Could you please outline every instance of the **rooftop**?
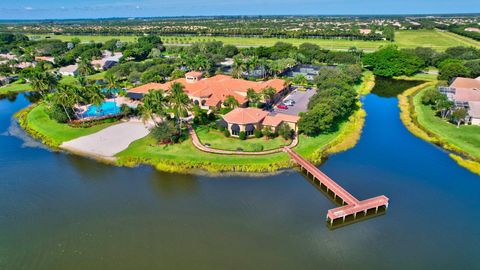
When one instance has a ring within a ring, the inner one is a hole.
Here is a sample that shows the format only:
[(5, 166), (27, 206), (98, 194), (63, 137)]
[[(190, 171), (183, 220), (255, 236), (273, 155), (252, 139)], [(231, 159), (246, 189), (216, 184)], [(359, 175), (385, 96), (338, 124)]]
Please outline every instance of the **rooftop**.
[(451, 83), (450, 87), (459, 88), (475, 88), (480, 89), (480, 81), (477, 77), (477, 79), (468, 78), (458, 77), (454, 79), (455, 80)]
[(148, 93), (149, 90), (158, 90), (163, 89), (163, 84), (157, 83), (147, 83), (147, 84), (136, 87), (129, 90), (129, 92), (143, 94)]
[(250, 108), (237, 108), (228, 113), (223, 117), (225, 121), (229, 123), (240, 124), (252, 124), (261, 122), (268, 114), (268, 112), (257, 108), (252, 108), (248, 107)]
[[(235, 79), (230, 76), (224, 75), (217, 75), (212, 77), (201, 79), (197, 81), (189, 81), (185, 78), (178, 79), (162, 84), (155, 84), (153, 88), (151, 83), (148, 89), (141, 87), (137, 87), (130, 90), (132, 92), (144, 91), (143, 93), (147, 92), (150, 88), (156, 90), (161, 89), (168, 91), (173, 83), (177, 82), (182, 84), (186, 93), (191, 96), (206, 99), (208, 104), (218, 104), (218, 101), (223, 101), (228, 96), (232, 96), (241, 104), (245, 103), (247, 100), (246, 94), (248, 89), (252, 89), (259, 94), (264, 88), (271, 87), (275, 89), (277, 93), (281, 91), (285, 88), (285, 81), (281, 79), (274, 79), (267, 81), (256, 82), (240, 79)], [(185, 76), (191, 76), (188, 72)], [(200, 73), (198, 72), (192, 74), (198, 75)]]

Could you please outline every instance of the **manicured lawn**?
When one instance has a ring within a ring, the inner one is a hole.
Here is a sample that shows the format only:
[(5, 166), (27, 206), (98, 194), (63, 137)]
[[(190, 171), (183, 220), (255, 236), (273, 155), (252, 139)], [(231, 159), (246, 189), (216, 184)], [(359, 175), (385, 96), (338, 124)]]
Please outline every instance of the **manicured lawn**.
[[(195, 42), (216, 41), (221, 41), (226, 44), (236, 45), (242, 47), (271, 46), (280, 41), (288, 42), (296, 46), (306, 42), (317, 44), (323, 48), (332, 49), (346, 50), (354, 46), (362, 50), (372, 51), (383, 45), (389, 43), (385, 41), (372, 41), (350, 40), (318, 39), (305, 39), (291, 38), (287, 39), (271, 38), (239, 37), (220, 37), (200, 36), (188, 37), (162, 36), (162, 38), (167, 45), (172, 44), (190, 44)], [(35, 36), (42, 38), (48, 37), (58, 39), (65, 41), (70, 41), (72, 38), (77, 37), (83, 42), (89, 42), (93, 40), (97, 42), (104, 42), (113, 38), (116, 38), (128, 42), (132, 42), (136, 41), (136, 36), (101, 36), (87, 35), (83, 36), (57, 35), (28, 35), (31, 37)]]
[[(353, 46), (368, 51), (377, 50), (380, 46), (392, 43), (385, 41), (338, 40), (330, 39), (318, 39), (312, 38), (308, 39), (287, 38), (289, 39), (271, 38), (241, 37), (222, 37), (200, 36), (187, 37), (173, 36), (162, 36), (162, 38), (167, 45), (178, 44), (190, 44), (196, 42), (215, 41), (221, 41), (224, 43), (243, 47), (270, 46), (279, 41), (287, 42), (297, 46), (303, 43), (308, 42), (316, 44), (327, 49), (346, 50)], [(431, 47), (442, 52), (449, 47), (458, 46), (471, 46), (480, 47), (480, 42), (449, 32), (442, 32), (438, 30), (404, 30), (396, 32), (395, 42), (400, 48)], [(88, 42), (92, 41), (100, 42), (104, 42), (113, 38), (119, 39), (126, 42), (134, 42), (138, 38), (135, 36), (105, 36), (87, 35), (83, 36), (75, 35), (29, 35), (30, 37), (35, 36), (41, 38), (48, 37), (68, 41), (77, 36), (83, 42)]]
[(454, 125), (434, 115), (434, 111), (428, 106), (426, 106), (421, 103), (421, 99), (426, 90), (424, 90), (415, 96), (414, 99), (415, 110), (417, 114), (417, 120), (422, 126), (434, 133), (449, 143), (459, 148), (475, 157), (480, 159), (480, 126), (473, 126), (471, 125), (467, 126), (463, 125), (458, 128)]
[(45, 110), (45, 108), (43, 105), (39, 105), (31, 110), (27, 117), (28, 126), (29, 128), (50, 139), (54, 145), (58, 146), (62, 143), (76, 138), (94, 133), (99, 131), (113, 124), (111, 123), (100, 124), (92, 127), (86, 128), (76, 128), (72, 127), (67, 124), (62, 124), (50, 119)]
[(234, 151), (240, 148), (247, 152), (260, 151), (257, 147), (261, 145), (263, 146), (263, 150), (277, 149), (290, 144), (291, 140), (286, 141), (284, 138), (278, 137), (274, 139), (258, 138), (250, 138), (246, 140), (241, 140), (238, 138), (232, 137), (228, 138), (224, 136), (221, 132), (203, 126), (196, 129), (197, 134), (202, 144), (209, 144), (211, 148), (215, 149), (230, 150)]
[[(134, 142), (124, 151), (116, 155), (119, 159), (120, 164), (129, 164), (134, 165), (139, 162), (146, 162), (156, 166), (161, 170), (181, 171), (189, 168), (196, 169), (194, 168), (212, 171), (232, 171), (255, 172), (274, 171), (280, 168), (288, 167), (290, 163), (290, 159), (286, 153), (280, 153), (267, 155), (255, 156), (226, 155), (207, 153), (201, 151), (194, 147), (190, 139), (182, 143), (171, 145), (158, 145), (150, 135)], [(322, 150), (327, 144), (331, 142), (340, 134), (342, 130), (332, 133), (315, 137), (300, 136), (299, 144), (294, 150), (306, 157), (314, 157), (318, 151)]]
[(0, 87), (0, 94), (5, 94), (11, 92), (22, 92), (29, 91), (31, 90), (31, 86), (27, 83), (21, 83), (16, 82)]
[(447, 32), (442, 32), (438, 30), (405, 30), (396, 32), (395, 38), (396, 42), (400, 48), (430, 47), (439, 51), (443, 51), (450, 47), (459, 46), (469, 46), (480, 47), (480, 42), (451, 33)]

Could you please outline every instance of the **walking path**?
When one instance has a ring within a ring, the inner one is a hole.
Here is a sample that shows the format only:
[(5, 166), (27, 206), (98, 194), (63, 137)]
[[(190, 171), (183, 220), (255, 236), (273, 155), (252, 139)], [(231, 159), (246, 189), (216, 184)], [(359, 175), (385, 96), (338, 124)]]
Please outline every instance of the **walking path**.
[[(234, 151), (226, 150), (214, 149), (207, 147), (201, 143), (195, 131), (192, 127), (189, 127), (189, 133), (192, 139), (192, 142), (195, 147), (200, 150), (204, 152), (217, 154), (236, 155), (265, 155), (283, 152), (285, 148), (281, 148), (263, 151), (257, 152), (250, 152)], [(291, 144), (285, 147), (286, 148), (290, 148), (288, 149), (295, 147), (298, 143), (298, 136), (295, 136)]]
[(76, 153), (111, 160), (115, 160), (114, 156), (118, 153), (126, 149), (132, 142), (142, 138), (149, 134), (149, 125), (144, 124), (143, 122), (137, 119), (132, 119), (127, 122), (121, 123), (104, 129), (96, 133), (65, 142), (60, 147), (63, 149)]

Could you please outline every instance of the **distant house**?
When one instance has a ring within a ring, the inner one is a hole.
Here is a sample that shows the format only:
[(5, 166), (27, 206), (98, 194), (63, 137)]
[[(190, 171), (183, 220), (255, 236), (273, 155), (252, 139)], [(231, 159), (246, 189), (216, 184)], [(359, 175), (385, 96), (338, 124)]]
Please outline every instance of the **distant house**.
[(453, 102), (455, 107), (461, 107), (467, 109), (468, 113), (468, 122), (475, 125), (480, 125), (480, 78), (473, 79), (469, 78), (465, 78), (457, 77), (452, 82), (449, 87), (440, 87), (439, 91), (447, 96), (448, 99)]
[(0, 86), (6, 85), (6, 84), (10, 83), (10, 79), (6, 76), (0, 76)]
[(124, 56), (121, 52), (117, 52), (112, 54), (110, 51), (104, 51), (101, 59), (91, 61), (92, 66), (97, 70), (107, 70), (120, 63), (120, 58)]
[(297, 131), (297, 124), (300, 118), (299, 116), (288, 115), (279, 113), (273, 114), (263, 110), (249, 107), (250, 108), (237, 108), (223, 116), (223, 121), (219, 121), (217, 124), (223, 125), (228, 130), (232, 136), (239, 136), (240, 132), (245, 132), (247, 136), (253, 136), (256, 129), (257, 130), (261, 130), (267, 126), (272, 132), (276, 132), (281, 124), (285, 123), (290, 126), (291, 129)]
[(61, 67), (58, 72), (63, 76), (74, 76), (78, 74), (78, 65), (76, 64), (72, 65), (66, 66), (65, 67)]
[(365, 35), (367, 35), (371, 33), (373, 31), (370, 29), (359, 29), (360, 34)]
[(480, 33), (480, 28), (473, 27), (470, 27), (463, 29), (468, 32), (475, 32)]
[(24, 69), (30, 67), (35, 67), (35, 64), (30, 62), (21, 62), (17, 64), (16, 63), (15, 67), (20, 69)]
[(302, 75), (306, 77), (308, 81), (313, 81), (315, 76), (317, 76), (322, 68), (335, 68), (335, 66), (326, 66), (314, 65), (304, 64), (301, 64), (297, 65), (292, 68), (288, 69), (280, 75), (285, 76), (290, 78), (294, 78), (298, 75)]
[(55, 63), (54, 57), (42, 56), (36, 56), (35, 59), (35, 61), (45, 61), (53, 63)]

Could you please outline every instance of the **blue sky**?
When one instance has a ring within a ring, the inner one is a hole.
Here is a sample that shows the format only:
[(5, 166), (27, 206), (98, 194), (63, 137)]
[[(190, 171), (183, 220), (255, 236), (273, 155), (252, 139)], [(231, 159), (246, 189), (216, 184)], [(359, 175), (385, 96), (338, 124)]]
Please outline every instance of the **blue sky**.
[(480, 6), (478, 0), (353, 0), (175, 0), (76, 0), (72, 1), (64, 0), (17, 0), (11, 1), (1, 0), (0, 5), (0, 19), (50, 19), (83, 18), (132, 17), (171, 16), (214, 15), (267, 15), (290, 14), (294, 15), (311, 14), (315, 15), (344, 14), (414, 14), (437, 13), (480, 13)]

